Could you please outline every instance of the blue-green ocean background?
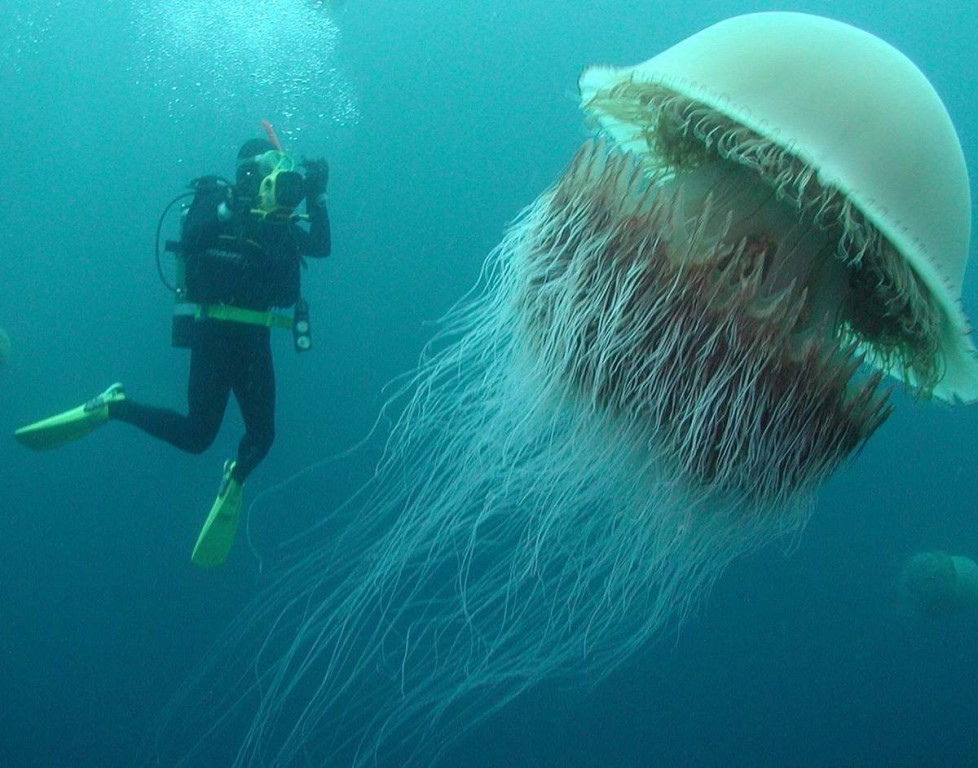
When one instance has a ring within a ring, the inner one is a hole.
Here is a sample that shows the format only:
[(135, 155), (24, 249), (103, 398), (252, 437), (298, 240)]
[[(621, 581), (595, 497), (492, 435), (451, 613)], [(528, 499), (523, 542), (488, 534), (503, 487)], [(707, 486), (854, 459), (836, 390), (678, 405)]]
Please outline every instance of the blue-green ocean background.
[[(974, 179), (978, 179), (978, 14), (972, 1), (675, 2), (526, 0), (517, 2), (350, 0), (344, 3), (131, 0), (45, 3), (5, 0), (0, 15), (0, 322), (12, 339), (13, 353), (0, 379), (0, 551), (0, 766), (130, 767), (152, 739), (158, 714), (225, 626), (260, 588), (290, 538), (327, 514), (368, 475), (376, 450), (319, 466), (258, 502), (226, 567), (205, 573), (189, 564), (190, 550), (241, 428), (233, 405), (217, 444), (202, 456), (188, 456), (115, 423), (60, 451), (38, 454), (21, 449), (8, 435), (22, 424), (78, 403), (119, 379), (137, 399), (182, 409), (189, 355), (169, 347), (170, 296), (158, 280), (153, 260), (154, 231), (160, 210), (195, 175), (232, 172), (235, 148), (270, 119), (296, 153), (329, 157), (333, 257), (308, 269), (303, 284), (313, 310), (315, 350), (298, 356), (286, 335), (277, 339), (278, 441), (245, 490), (250, 498), (365, 436), (386, 397), (383, 384), (413, 366), (437, 319), (472, 284), (508, 222), (555, 178), (587, 135), (575, 98), (576, 76), (589, 63), (635, 64), (722, 17), (762, 9), (823, 13), (860, 26), (895, 44), (919, 65), (941, 93), (959, 131)], [(935, 548), (978, 558), (978, 410), (914, 402), (897, 392), (895, 414), (862, 452), (822, 490), (816, 514), (796, 550), (770, 549), (730, 567), (699, 616), (597, 687), (547, 684), (482, 725), (445, 758), (451, 766), (978, 766), (978, 616), (915, 620), (897, 611), (892, 590), (903, 557)], [(978, 318), (978, 269), (972, 268), (963, 291), (965, 310)]]

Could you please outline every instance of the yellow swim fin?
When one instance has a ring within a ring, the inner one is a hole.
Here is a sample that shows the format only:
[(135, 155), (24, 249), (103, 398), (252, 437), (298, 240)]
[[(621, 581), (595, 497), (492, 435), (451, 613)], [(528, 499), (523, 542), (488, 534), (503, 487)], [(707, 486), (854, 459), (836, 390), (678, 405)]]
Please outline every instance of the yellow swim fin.
[(109, 420), (108, 403), (125, 400), (122, 383), (114, 383), (99, 395), (80, 406), (21, 428), (15, 431), (14, 436), (21, 444), (36, 450), (55, 448), (83, 437)]
[(243, 490), (241, 484), (231, 476), (236, 462), (226, 461), (224, 469), (224, 473), (218, 495), (199, 535), (193, 551), (191, 559), (194, 564), (201, 567), (213, 567), (221, 565), (226, 561), (235, 537), (242, 502)]

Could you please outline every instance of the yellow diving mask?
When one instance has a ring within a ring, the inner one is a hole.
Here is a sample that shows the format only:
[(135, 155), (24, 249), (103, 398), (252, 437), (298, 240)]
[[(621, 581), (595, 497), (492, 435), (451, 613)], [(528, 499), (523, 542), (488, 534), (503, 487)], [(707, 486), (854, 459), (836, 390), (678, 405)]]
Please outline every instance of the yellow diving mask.
[(294, 210), (305, 197), (304, 177), (295, 169), (296, 165), (291, 155), (275, 150), (270, 150), (247, 161), (255, 163), (263, 176), (258, 189), (257, 206), (252, 212), (264, 217), (283, 218), (291, 218)]

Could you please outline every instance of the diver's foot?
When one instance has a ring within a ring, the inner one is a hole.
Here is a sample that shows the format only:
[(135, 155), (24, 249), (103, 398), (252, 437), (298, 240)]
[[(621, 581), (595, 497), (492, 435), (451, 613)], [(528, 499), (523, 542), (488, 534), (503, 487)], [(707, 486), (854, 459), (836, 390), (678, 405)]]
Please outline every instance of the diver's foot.
[(93, 413), (100, 413), (104, 411), (106, 418), (108, 418), (108, 407), (110, 403), (116, 402), (125, 399), (124, 385), (120, 382), (115, 382), (102, 392), (85, 403), (84, 408), (86, 412)]
[(15, 431), (14, 435), (17, 440), (27, 447), (38, 450), (54, 448), (74, 441), (86, 435), (109, 420), (109, 405), (125, 399), (123, 384), (116, 382), (101, 393), (80, 406), (21, 428)]
[(194, 564), (203, 567), (213, 567), (221, 565), (226, 561), (235, 537), (242, 503), (243, 493), (242, 485), (232, 476), (235, 462), (230, 460), (225, 462), (223, 475), (218, 494), (196, 542), (191, 559)]

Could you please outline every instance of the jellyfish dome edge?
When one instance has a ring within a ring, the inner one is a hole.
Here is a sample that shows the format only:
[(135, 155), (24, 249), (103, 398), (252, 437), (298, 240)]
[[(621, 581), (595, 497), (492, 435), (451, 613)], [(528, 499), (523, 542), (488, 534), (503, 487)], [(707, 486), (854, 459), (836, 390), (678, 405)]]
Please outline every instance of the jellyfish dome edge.
[[(867, 343), (860, 348), (867, 361), (922, 392), (953, 402), (978, 400), (978, 358), (959, 299), (969, 251), (971, 207), (968, 173), (959, 139), (944, 105), (928, 80), (904, 54), (868, 32), (832, 19), (802, 13), (764, 12), (730, 18), (707, 28), (641, 64), (628, 67), (591, 66), (582, 73), (579, 84), (583, 109), (624, 151), (661, 163), (657, 138), (649, 123), (653, 108), (635, 109), (636, 100), (653, 98), (646, 89), (652, 85), (702, 104), (787, 151), (816, 172), (819, 185), (839, 191), (910, 267), (915, 281), (905, 274), (895, 280), (894, 292), (916, 305), (939, 353), (938, 372), (922, 375), (914, 366)], [(633, 94), (631, 105), (620, 98), (629, 88)], [(920, 296), (906, 298), (908, 283)]]

